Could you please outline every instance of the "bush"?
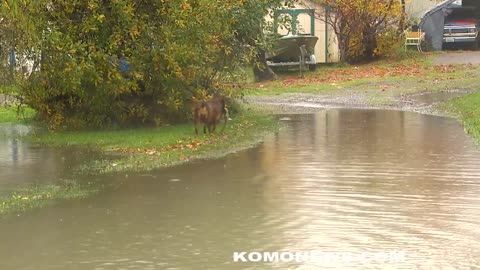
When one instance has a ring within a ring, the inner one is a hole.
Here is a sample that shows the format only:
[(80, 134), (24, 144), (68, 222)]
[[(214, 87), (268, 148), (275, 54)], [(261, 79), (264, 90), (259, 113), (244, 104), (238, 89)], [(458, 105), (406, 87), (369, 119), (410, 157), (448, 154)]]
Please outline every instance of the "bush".
[[(15, 9), (2, 8), (5, 19), (4, 26), (23, 34), (12, 37), (8, 46), (14, 46), (17, 52), (33, 64), (33, 72), (17, 79), (23, 102), (37, 111), (40, 118), (46, 120), (52, 129), (62, 127), (77, 128), (114, 126), (155, 125), (183, 121), (189, 117), (191, 101), (217, 95), (232, 97), (242, 96), (242, 92), (238, 85), (238, 78), (232, 75), (238, 66), (248, 64), (255, 55), (255, 46), (245, 46), (245, 41), (260, 45), (262, 22), (270, 7), (278, 6), (281, 1), (230, 1), (220, 2), (205, 0), (156, 1), (152, 0), (138, 1), (119, 0), (115, 1), (66, 1), (39, 0), (35, 1), (18, 2), (19, 6)], [(256, 31), (252, 31), (252, 25), (258, 25)]]

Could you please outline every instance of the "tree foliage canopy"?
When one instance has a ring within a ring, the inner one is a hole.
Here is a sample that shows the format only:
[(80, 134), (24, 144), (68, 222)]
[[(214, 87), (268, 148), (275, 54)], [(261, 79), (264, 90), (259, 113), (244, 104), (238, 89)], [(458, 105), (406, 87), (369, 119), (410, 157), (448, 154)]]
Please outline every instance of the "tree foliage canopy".
[(362, 59), (370, 60), (381, 52), (382, 47), (386, 47), (385, 44), (394, 41), (398, 38), (397, 31), (398, 33), (397, 25), (401, 23), (403, 17), (401, 1), (397, 0), (314, 0), (315, 3), (324, 5), (329, 11), (326, 21), (333, 29), (336, 35), (339, 44), (340, 56), (341, 61), (356, 61)]
[(18, 59), (30, 64), (32, 71), (25, 73), (17, 72), (17, 81), (21, 86), (20, 96), (24, 102), (36, 110), (41, 118), (47, 121), (51, 127), (67, 126), (73, 128), (96, 127), (112, 125), (150, 124), (160, 125), (188, 118), (190, 101), (215, 94), (237, 96), (241, 93), (235, 89), (235, 69), (253, 60), (259, 47), (264, 45), (265, 15), (284, 4), (279, 0), (137, 0), (5, 0), (2, 6), (1, 37), (2, 55), (14, 49)]

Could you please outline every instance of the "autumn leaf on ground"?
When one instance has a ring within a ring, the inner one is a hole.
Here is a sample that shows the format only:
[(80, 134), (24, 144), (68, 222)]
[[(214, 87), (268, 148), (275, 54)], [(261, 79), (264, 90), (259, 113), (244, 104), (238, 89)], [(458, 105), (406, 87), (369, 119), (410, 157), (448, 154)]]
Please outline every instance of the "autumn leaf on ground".
[(359, 66), (342, 69), (327, 69), (307, 77), (303, 78), (296, 76), (290, 76), (283, 79), (282, 84), (284, 87), (299, 86), (315, 83), (327, 83), (335, 87), (339, 83), (351, 81), (356, 79), (373, 78), (383, 78), (389, 76), (422, 76), (425, 72), (418, 63), (413, 63), (411, 64), (399, 64), (391, 66)]
[(145, 152), (145, 154), (149, 155), (153, 155), (157, 153), (158, 152), (154, 149), (146, 149)]
[(168, 146), (167, 149), (174, 150), (181, 150), (186, 148), (191, 149), (195, 149), (204, 144), (206, 143), (204, 142), (196, 141), (192, 141), (189, 143), (184, 144), (182, 143)]

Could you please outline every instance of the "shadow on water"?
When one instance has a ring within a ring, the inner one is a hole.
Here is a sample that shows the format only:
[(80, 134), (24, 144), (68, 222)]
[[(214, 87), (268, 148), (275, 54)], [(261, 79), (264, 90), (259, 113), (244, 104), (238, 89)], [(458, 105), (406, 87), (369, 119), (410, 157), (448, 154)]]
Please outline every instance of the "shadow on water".
[(0, 197), (7, 196), (27, 185), (56, 183), (59, 181), (71, 178), (73, 173), (74, 169), (88, 161), (97, 158), (99, 154), (90, 150), (82, 148), (49, 148), (32, 145), (21, 138), (30, 132), (30, 127), (25, 125), (17, 124), (0, 124)]
[[(327, 110), (311, 115), (290, 116), (287, 127), (258, 147), (230, 155), (223, 159), (198, 162), (145, 174), (132, 175), (117, 189), (86, 200), (69, 202), (37, 211), (25, 216), (0, 221), (0, 269), (286, 269), (408, 269), (477, 269), (480, 265), (480, 153), (455, 120), (398, 111), (364, 110)], [(307, 251), (311, 250), (360, 254), (364, 252), (405, 251), (405, 259), (394, 264), (373, 262), (367, 263), (341, 261), (309, 263), (233, 263), (232, 256), (235, 251)]]

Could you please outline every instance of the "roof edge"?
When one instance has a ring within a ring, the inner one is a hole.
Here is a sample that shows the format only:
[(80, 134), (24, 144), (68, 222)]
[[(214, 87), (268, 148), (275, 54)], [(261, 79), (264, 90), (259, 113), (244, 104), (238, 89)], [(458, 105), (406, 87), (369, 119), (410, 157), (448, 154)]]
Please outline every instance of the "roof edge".
[(455, 2), (457, 0), (446, 0), (438, 4), (431, 9), (425, 12), (420, 19), (419, 28), (422, 28), (425, 21), (431, 14), (437, 12), (437, 11), (442, 9)]

